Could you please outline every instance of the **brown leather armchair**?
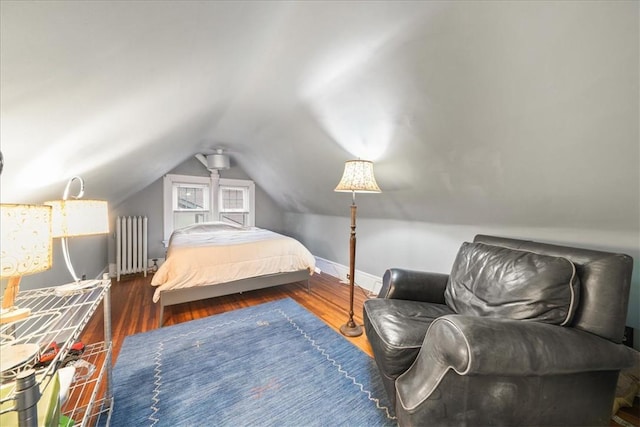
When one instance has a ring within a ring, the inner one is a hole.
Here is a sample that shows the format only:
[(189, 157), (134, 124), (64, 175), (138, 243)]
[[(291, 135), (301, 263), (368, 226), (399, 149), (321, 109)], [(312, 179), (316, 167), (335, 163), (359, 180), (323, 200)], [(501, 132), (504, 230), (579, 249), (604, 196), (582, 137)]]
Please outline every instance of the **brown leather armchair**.
[(365, 329), (388, 394), (393, 401), (400, 426), (487, 426), (492, 425), (583, 426), (608, 425), (619, 371), (633, 364), (631, 352), (622, 344), (633, 260), (626, 255), (489, 236), (477, 235), (473, 243), (462, 244), (450, 275), (394, 269), (385, 272), (381, 293), (364, 304)]

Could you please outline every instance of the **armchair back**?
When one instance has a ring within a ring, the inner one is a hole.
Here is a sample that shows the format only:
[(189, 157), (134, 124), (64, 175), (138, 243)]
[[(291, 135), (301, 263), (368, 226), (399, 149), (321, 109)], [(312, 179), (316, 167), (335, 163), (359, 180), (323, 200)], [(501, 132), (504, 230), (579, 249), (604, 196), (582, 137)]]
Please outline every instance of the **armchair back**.
[(519, 249), (541, 254), (567, 258), (574, 264), (581, 283), (580, 300), (574, 316), (570, 326), (592, 333), (616, 343), (621, 343), (623, 339), (629, 296), (629, 292), (633, 262), (632, 258), (627, 255), (520, 240), (484, 235), (476, 235), (474, 242), (482, 243), (514, 249)]

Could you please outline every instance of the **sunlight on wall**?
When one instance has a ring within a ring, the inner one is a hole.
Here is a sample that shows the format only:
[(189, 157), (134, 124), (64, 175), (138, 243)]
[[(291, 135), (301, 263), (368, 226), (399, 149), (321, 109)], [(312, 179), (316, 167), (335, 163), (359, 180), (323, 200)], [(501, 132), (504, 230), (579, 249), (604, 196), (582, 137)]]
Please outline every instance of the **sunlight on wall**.
[[(47, 147), (32, 154), (31, 159), (24, 164), (15, 175), (15, 179), (21, 186), (8, 186), (9, 189), (19, 187), (21, 191), (28, 190), (35, 190), (57, 182), (62, 183), (66, 182), (71, 176), (80, 175), (109, 163), (115, 159), (125, 156), (136, 148), (136, 143), (123, 143), (123, 137), (120, 133), (125, 124), (139, 113), (140, 105), (130, 102), (87, 120), (83, 120), (81, 125), (71, 128), (68, 133), (57, 139), (41, 145)], [(125, 139), (135, 137), (129, 133)]]
[(375, 161), (381, 158), (391, 141), (393, 134), (393, 118), (396, 112), (394, 106), (397, 102), (396, 94), (379, 85), (370, 85), (363, 72), (371, 67), (371, 62), (404, 28), (404, 22), (397, 22), (385, 29), (380, 29), (366, 40), (360, 39), (353, 43), (342, 45), (319, 58), (310, 69), (301, 87), (301, 97), (307, 100), (312, 114), (321, 126), (334, 140), (355, 157)]
[(392, 119), (394, 112), (378, 103), (380, 99), (374, 100), (364, 94), (343, 101), (318, 103), (314, 105), (316, 118), (328, 134), (347, 151), (357, 158), (376, 161), (382, 157), (391, 142), (394, 132), (394, 125)]
[(402, 53), (424, 30), (426, 23), (438, 16), (440, 10), (448, 5), (426, 2), (421, 4), (396, 2), (387, 4), (380, 10), (368, 6), (360, 13), (368, 18), (369, 13), (383, 18), (375, 21), (375, 25), (364, 28), (360, 27), (360, 19), (353, 20), (354, 28), (346, 34), (342, 41), (316, 56), (306, 71), (300, 89), (300, 97), (308, 104), (309, 109), (321, 128), (354, 157), (375, 161), (381, 159), (398, 133), (398, 126), (407, 108), (406, 101), (416, 88), (410, 86), (403, 65)]
[[(202, 94), (186, 103), (190, 93), (180, 88), (167, 90), (160, 79), (156, 85), (150, 84), (134, 92), (129, 90), (126, 95), (109, 103), (105, 102), (97, 108), (84, 108), (72, 122), (44, 124), (31, 132), (34, 114), (22, 113), (2, 128), (2, 141), (27, 141), (31, 145), (7, 144), (2, 149), (7, 164), (2, 179), (2, 200), (20, 201), (28, 193), (36, 194), (41, 190), (59, 184), (61, 189), (70, 177), (76, 175), (82, 176), (128, 157), (146, 145), (160, 141), (180, 123), (192, 117), (199, 117), (208, 107), (206, 95)], [(75, 113), (82, 107), (66, 105), (68, 110)], [(163, 117), (151, 124), (144, 118)], [(40, 108), (34, 104), (33, 109)]]

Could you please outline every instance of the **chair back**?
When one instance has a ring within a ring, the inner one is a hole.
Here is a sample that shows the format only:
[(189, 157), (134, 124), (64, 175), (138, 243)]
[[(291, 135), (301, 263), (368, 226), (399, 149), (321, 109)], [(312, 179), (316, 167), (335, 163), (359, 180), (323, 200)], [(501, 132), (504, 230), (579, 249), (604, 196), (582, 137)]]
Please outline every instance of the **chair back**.
[(622, 343), (628, 306), (633, 260), (629, 255), (541, 243), (537, 242), (485, 235), (475, 235), (474, 242), (522, 250), (547, 255), (567, 258), (574, 264), (581, 281), (580, 300), (572, 322), (569, 326), (592, 333), (617, 343)]

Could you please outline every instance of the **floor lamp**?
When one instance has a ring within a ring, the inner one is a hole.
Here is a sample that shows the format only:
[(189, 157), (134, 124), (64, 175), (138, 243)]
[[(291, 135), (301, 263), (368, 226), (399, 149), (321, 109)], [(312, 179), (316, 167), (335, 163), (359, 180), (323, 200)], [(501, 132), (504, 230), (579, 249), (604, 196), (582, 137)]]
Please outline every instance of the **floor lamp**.
[(350, 291), (349, 319), (346, 324), (341, 326), (340, 330), (343, 335), (350, 337), (360, 336), (363, 332), (361, 326), (356, 324), (353, 319), (355, 262), (356, 252), (356, 214), (355, 193), (380, 193), (381, 191), (376, 182), (373, 171), (373, 162), (364, 160), (351, 160), (346, 162), (342, 178), (334, 191), (339, 192), (352, 192), (351, 217), (350, 250), (349, 281)]

